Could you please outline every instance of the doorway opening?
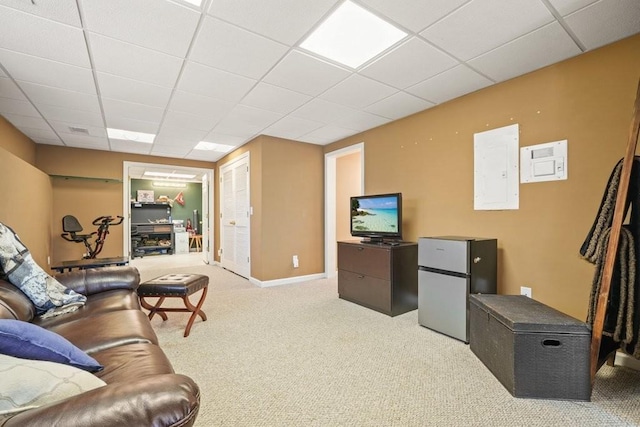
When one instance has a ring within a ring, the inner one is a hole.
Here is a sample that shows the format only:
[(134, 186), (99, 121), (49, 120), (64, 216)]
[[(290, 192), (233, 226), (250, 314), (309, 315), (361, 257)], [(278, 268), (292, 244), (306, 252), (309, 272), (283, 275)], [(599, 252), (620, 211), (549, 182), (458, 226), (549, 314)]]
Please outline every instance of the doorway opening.
[[(325, 154), (325, 273), (328, 278), (336, 277), (337, 268), (337, 242), (339, 234), (338, 229), (338, 214), (347, 218), (348, 210), (338, 212), (338, 208), (348, 193), (353, 196), (364, 194), (364, 141), (351, 146)], [(355, 155), (359, 160), (354, 167), (355, 173), (341, 174), (339, 166), (339, 159)], [(353, 192), (359, 194), (350, 194), (349, 191)]]
[(126, 224), (122, 227), (123, 237), (123, 255), (131, 257), (131, 179), (149, 179), (148, 177), (142, 178), (142, 171), (147, 170), (187, 173), (196, 176), (191, 182), (202, 184), (202, 198), (201, 229), (202, 241), (201, 245), (202, 251), (202, 260), (206, 263), (213, 263), (213, 231), (213, 204), (214, 200), (213, 189), (214, 169), (199, 168), (166, 164), (132, 162), (124, 161), (123, 166), (123, 213)]

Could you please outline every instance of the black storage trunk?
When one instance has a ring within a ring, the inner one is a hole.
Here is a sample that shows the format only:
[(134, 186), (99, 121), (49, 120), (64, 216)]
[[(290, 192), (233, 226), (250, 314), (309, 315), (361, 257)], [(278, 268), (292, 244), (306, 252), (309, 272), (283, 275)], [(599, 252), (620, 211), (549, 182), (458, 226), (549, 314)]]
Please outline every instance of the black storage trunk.
[(507, 295), (470, 295), (470, 348), (512, 395), (516, 397), (548, 399), (589, 401), (591, 394), (590, 371), (590, 328), (585, 323), (525, 296)]

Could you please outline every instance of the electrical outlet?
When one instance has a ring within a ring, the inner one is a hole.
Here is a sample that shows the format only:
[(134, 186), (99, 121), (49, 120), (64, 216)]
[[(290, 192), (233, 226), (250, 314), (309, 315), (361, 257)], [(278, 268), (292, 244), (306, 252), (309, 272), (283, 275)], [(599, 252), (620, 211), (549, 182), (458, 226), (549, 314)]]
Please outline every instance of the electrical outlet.
[(298, 268), (299, 266), (299, 262), (298, 257), (297, 255), (293, 255), (292, 262), (293, 262), (293, 266), (294, 268)]
[(522, 286), (520, 290), (521, 294), (530, 298), (532, 298), (532, 290), (530, 287), (526, 287)]

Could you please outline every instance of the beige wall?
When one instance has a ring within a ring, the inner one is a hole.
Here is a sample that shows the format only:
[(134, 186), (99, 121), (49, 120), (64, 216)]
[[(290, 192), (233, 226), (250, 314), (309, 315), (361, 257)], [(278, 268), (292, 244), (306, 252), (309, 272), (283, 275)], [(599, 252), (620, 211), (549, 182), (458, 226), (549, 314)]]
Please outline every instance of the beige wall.
[(353, 239), (350, 233), (350, 196), (361, 196), (361, 157), (360, 153), (354, 153), (336, 158), (336, 237), (338, 241)]
[[(261, 135), (219, 161), (216, 176), (220, 177), (220, 167), (245, 153), (250, 152), (250, 202), (253, 209), (251, 220), (251, 276), (261, 281), (273, 280), (324, 272), (323, 241), (324, 237), (323, 200), (323, 150), (320, 146)], [(298, 255), (301, 267), (294, 269), (292, 265), (292, 255)], [(216, 202), (216, 229), (219, 229), (219, 200)], [(218, 178), (216, 182), (216, 194), (220, 195)], [(219, 247), (219, 238), (216, 234), (216, 247)]]
[[(66, 242), (60, 235), (63, 231), (61, 221), (63, 216), (69, 214), (76, 216), (84, 228), (84, 232), (95, 231), (96, 227), (91, 224), (96, 217), (107, 215), (123, 215), (123, 207), (122, 178), (124, 161), (177, 165), (213, 169), (214, 163), (122, 153), (99, 151), (38, 144), (36, 155), (36, 166), (44, 172), (50, 175), (69, 176), (78, 178), (52, 178), (53, 191), (52, 222), (52, 260), (56, 262), (81, 258), (84, 252), (84, 245), (77, 243)], [(110, 233), (99, 257), (122, 256), (123, 243), (121, 226), (110, 227)], [(97, 180), (92, 178), (105, 178), (105, 180)]]
[[(325, 147), (327, 152), (365, 141), (365, 186), (368, 193), (403, 192), (404, 239), (415, 241), (419, 236), (462, 235), (498, 238), (499, 251), (499, 293), (518, 294), (521, 286), (531, 286), (534, 298), (579, 318), (585, 317), (594, 267), (581, 259), (578, 251), (594, 219), (608, 176), (617, 160), (623, 156), (627, 143), (633, 103), (640, 74), (640, 35), (457, 99), (406, 118)], [(513, 124), (520, 124), (520, 146), (529, 146), (568, 138), (568, 180), (520, 185), (520, 209), (511, 211), (473, 211), (473, 133)]]
[(36, 144), (29, 138), (22, 133), (17, 129), (0, 114), (0, 147), (31, 165), (35, 165), (36, 148)]
[[(0, 221), (14, 230), (31, 253), (34, 259), (44, 270), (48, 271), (48, 258), (51, 246), (52, 220), (52, 205), (53, 195), (49, 177), (27, 162), (0, 147), (0, 180), (3, 184), (1, 193), (0, 214)], [(7, 142), (11, 137), (0, 128), (0, 141)]]

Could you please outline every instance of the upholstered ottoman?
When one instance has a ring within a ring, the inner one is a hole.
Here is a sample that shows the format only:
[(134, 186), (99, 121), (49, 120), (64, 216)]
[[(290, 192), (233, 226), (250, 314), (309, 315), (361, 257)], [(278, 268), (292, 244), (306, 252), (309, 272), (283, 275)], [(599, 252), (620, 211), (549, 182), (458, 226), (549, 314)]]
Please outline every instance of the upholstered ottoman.
[[(168, 274), (140, 284), (137, 290), (141, 305), (150, 311), (148, 316), (151, 320), (156, 313), (162, 317), (163, 321), (167, 319), (166, 312), (192, 312), (185, 330), (184, 337), (188, 336), (193, 323), (197, 315), (201, 317), (203, 321), (207, 320), (206, 314), (201, 310), (207, 293), (209, 280), (208, 276), (197, 274)], [(182, 298), (186, 308), (163, 307), (161, 306), (165, 299), (174, 297)], [(188, 297), (202, 289), (202, 294), (199, 301), (195, 306), (189, 301)], [(153, 306), (144, 299), (148, 297), (158, 298), (157, 302)]]

